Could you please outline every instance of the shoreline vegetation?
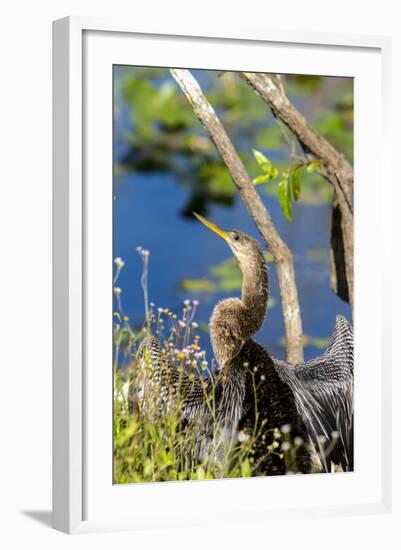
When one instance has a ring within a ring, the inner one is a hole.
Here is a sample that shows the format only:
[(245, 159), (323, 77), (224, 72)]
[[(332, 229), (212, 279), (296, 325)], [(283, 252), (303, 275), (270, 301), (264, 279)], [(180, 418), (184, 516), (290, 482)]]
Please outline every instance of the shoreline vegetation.
[[(151, 392), (144, 389), (143, 376), (137, 357), (137, 352), (143, 339), (150, 333), (155, 335), (162, 347), (162, 353), (172, 361), (175, 367), (189, 378), (207, 379), (216, 367), (213, 360), (210, 364), (206, 358), (206, 352), (201, 348), (196, 312), (199, 302), (195, 300), (185, 300), (180, 316), (166, 308), (161, 308), (148, 301), (147, 281), (149, 268), (149, 251), (137, 247), (143, 263), (141, 283), (144, 295), (145, 319), (142, 329), (135, 331), (130, 327), (129, 320), (124, 314), (122, 303), (122, 291), (117, 285), (119, 275), (124, 266), (122, 258), (116, 258), (115, 263), (114, 291), (117, 309), (114, 313), (114, 444), (114, 460), (113, 481), (118, 484), (169, 481), (253, 477), (257, 469), (253, 456), (253, 446), (259, 438), (266, 438), (266, 433), (262, 434), (255, 429), (251, 435), (239, 433), (235, 446), (223, 460), (211, 460), (207, 455), (202, 459), (196, 459), (196, 429), (182, 427), (180, 398), (176, 398), (166, 414), (160, 416), (158, 398), (160, 391), (154, 384)], [(312, 462), (312, 473), (320, 473), (322, 469), (318, 454), (314, 450), (313, 445), (298, 438), (291, 443), (291, 425), (272, 427), (265, 453), (273, 453), (284, 462), (286, 474), (296, 474), (296, 454), (300, 446), (306, 445), (311, 452)], [(213, 392), (208, 392), (205, 382), (205, 394), (212, 417), (215, 405)]]

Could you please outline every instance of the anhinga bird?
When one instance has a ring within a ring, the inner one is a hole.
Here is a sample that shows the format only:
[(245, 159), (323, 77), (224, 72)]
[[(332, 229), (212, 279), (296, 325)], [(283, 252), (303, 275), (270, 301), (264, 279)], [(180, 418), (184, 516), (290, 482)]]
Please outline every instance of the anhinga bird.
[[(198, 427), (199, 454), (214, 457), (227, 456), (240, 435), (258, 434), (253, 449), (255, 474), (270, 475), (286, 473), (286, 465), (279, 453), (266, 451), (274, 441), (274, 429), (286, 426), (289, 440), (296, 450), (295, 458), (297, 471), (307, 473), (311, 466), (311, 455), (306, 442), (310, 436), (319, 455), (324, 471), (330, 471), (331, 462), (341, 465), (343, 470), (353, 470), (353, 329), (344, 317), (337, 316), (335, 329), (326, 352), (318, 358), (295, 366), (271, 358), (264, 348), (251, 339), (263, 324), (267, 308), (268, 296), (268, 274), (263, 254), (256, 240), (237, 230), (225, 231), (196, 213), (195, 215), (204, 225), (224, 239), (237, 259), (243, 276), (241, 298), (230, 298), (220, 301), (215, 307), (210, 320), (210, 335), (214, 354), (220, 368), (209, 377), (191, 376), (179, 371), (168, 357), (163, 355), (158, 341), (150, 334), (143, 342), (138, 353), (144, 371), (146, 363), (150, 369), (149, 383), (158, 385), (158, 407), (163, 411), (179, 396), (182, 419)], [(214, 419), (207, 403), (207, 396), (212, 394), (216, 404)]]

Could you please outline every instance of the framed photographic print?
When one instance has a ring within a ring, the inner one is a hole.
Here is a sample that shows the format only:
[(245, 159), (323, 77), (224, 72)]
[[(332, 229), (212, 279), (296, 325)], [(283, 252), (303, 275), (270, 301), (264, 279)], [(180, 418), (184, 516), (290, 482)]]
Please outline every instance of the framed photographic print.
[(391, 475), (388, 456), (390, 409), (389, 399), (390, 357), (385, 353), (387, 329), (382, 311), (386, 302), (385, 265), (371, 269), (373, 251), (379, 251), (386, 230), (385, 199), (387, 185), (386, 140), (389, 43), (385, 38), (265, 31), (218, 32), (150, 29), (84, 18), (67, 18), (54, 22), (54, 184), (53, 313), (54, 527), (67, 532), (188, 525), (203, 521), (204, 513), (215, 520), (267, 520), (272, 517), (385, 512), (389, 506)]

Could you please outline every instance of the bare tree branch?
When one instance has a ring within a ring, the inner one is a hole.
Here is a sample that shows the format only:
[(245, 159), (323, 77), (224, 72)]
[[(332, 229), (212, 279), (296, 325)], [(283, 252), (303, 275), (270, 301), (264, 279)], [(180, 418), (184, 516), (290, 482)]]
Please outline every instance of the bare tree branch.
[[(341, 260), (343, 261), (344, 280), (347, 284), (347, 291), (340, 294), (347, 295), (351, 304), (353, 303), (353, 173), (352, 167), (341, 153), (336, 150), (327, 140), (313, 130), (300, 112), (290, 102), (281, 87), (276, 85), (272, 78), (265, 74), (243, 72), (242, 75), (268, 105), (276, 117), (286, 125), (297, 138), (304, 151), (312, 154), (324, 165), (320, 172), (335, 188), (336, 201), (341, 215), (333, 217), (333, 223), (341, 223), (343, 256), (335, 254), (340, 247), (336, 246), (332, 251), (333, 268), (332, 273), (332, 285), (336, 291), (341, 287), (338, 279)], [(334, 227), (332, 234), (339, 236)]]
[(270, 215), (251, 181), (241, 160), (225, 130), (212, 107), (206, 98), (196, 80), (189, 70), (174, 69), (170, 72), (186, 96), (199, 120), (208, 132), (232, 178), (248, 211), (255, 223), (273, 257), (277, 270), (282, 304), (286, 335), (287, 361), (291, 363), (297, 363), (303, 361), (303, 339), (301, 318), (296, 285), (292, 253), (288, 247), (282, 240), (275, 227)]

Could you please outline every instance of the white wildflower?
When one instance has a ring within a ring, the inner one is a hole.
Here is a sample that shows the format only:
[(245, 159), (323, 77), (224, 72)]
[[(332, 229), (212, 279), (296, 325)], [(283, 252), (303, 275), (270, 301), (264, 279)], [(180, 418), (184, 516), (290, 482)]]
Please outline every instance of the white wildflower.
[(250, 438), (249, 434), (245, 433), (242, 429), (241, 431), (237, 432), (237, 438), (239, 442), (244, 442), (249, 440)]

